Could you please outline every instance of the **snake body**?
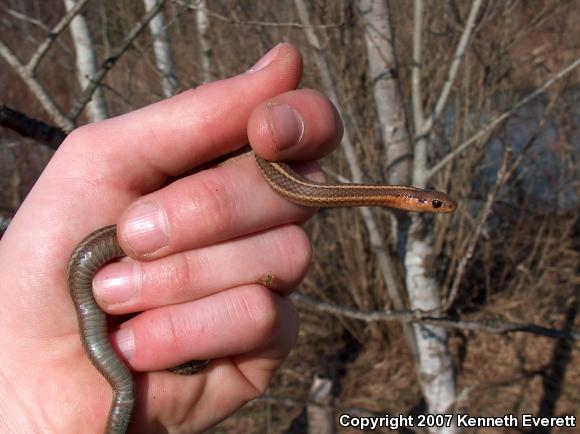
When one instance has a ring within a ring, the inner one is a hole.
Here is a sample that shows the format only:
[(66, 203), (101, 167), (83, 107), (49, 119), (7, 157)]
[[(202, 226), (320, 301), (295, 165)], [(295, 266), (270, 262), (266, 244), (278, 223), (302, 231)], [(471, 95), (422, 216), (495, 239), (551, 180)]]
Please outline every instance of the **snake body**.
[(92, 233), (83, 240), (74, 251), (69, 261), (68, 268), (68, 285), (76, 310), (81, 332), (81, 340), (86, 353), (93, 364), (112, 386), (114, 396), (107, 425), (107, 434), (118, 434), (125, 433), (129, 424), (135, 400), (134, 383), (132, 374), (116, 353), (108, 339), (107, 320), (106, 315), (95, 302), (92, 291), (92, 281), (95, 273), (103, 264), (124, 255), (117, 241), (116, 232), (116, 225), (104, 227)]
[[(113, 392), (113, 399), (106, 427), (106, 434), (125, 434), (129, 425), (135, 402), (134, 380), (130, 371), (117, 354), (109, 341), (106, 315), (95, 302), (92, 291), (92, 280), (98, 269), (107, 262), (125, 255), (118, 243), (115, 224), (101, 228), (92, 233), (80, 242), (72, 254), (68, 264), (68, 286), (76, 309), (81, 335), (82, 345), (90, 361), (111, 385)], [(447, 213), (452, 212), (456, 209), (456, 202), (444, 193), (417, 189), (412, 187), (363, 184), (327, 184), (310, 181), (298, 174), (286, 163), (268, 161), (256, 156), (256, 160), (264, 178), (273, 190), (290, 201), (307, 206), (328, 207), (381, 206), (409, 211)], [(170, 370), (179, 374), (189, 375), (203, 369), (209, 361), (192, 361)]]

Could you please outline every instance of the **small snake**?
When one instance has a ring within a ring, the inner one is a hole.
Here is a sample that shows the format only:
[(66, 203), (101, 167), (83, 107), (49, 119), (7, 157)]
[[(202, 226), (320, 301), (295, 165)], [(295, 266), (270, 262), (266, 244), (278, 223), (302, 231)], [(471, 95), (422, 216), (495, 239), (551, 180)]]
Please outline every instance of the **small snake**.
[[(106, 315), (95, 302), (92, 291), (92, 280), (98, 269), (107, 262), (125, 255), (118, 243), (116, 232), (116, 225), (112, 225), (97, 230), (81, 241), (72, 254), (68, 264), (68, 285), (76, 309), (81, 335), (82, 345), (90, 361), (107, 380), (113, 389), (113, 399), (106, 427), (106, 434), (125, 434), (130, 422), (135, 402), (134, 380), (130, 371), (114, 350), (109, 340)], [(444, 213), (454, 212), (458, 204), (445, 193), (402, 186), (352, 184), (329, 184), (313, 182), (296, 173), (288, 164), (280, 162), (271, 162), (255, 156), (258, 165), (264, 178), (274, 191), (292, 202), (306, 206), (325, 207), (381, 206), (410, 211)], [(170, 370), (183, 375), (190, 375), (204, 368), (209, 361), (191, 361)]]

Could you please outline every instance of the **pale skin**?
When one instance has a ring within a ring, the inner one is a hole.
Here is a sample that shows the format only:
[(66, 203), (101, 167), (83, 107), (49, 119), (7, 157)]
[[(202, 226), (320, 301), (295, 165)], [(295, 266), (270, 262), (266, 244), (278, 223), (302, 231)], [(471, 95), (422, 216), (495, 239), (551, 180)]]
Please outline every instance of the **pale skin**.
[[(66, 266), (73, 248), (85, 235), (105, 225), (117, 223), (122, 247), (131, 258), (104, 267), (95, 277), (94, 292), (101, 307), (111, 315), (111, 339), (136, 375), (138, 399), (131, 432), (201, 432), (222, 420), (265, 391), (273, 375), (295, 344), (298, 326), (297, 311), (287, 297), (305, 275), (311, 259), (311, 246), (300, 225), (314, 214), (314, 209), (292, 204), (274, 193), (262, 178), (253, 158), (243, 158), (170, 182), (198, 166), (249, 143), (261, 157), (272, 160), (307, 161), (319, 159), (338, 145), (343, 129), (331, 102), (315, 91), (295, 90), (302, 74), (302, 59), (292, 44), (280, 44), (263, 57), (252, 70), (229, 79), (201, 86), (175, 97), (113, 119), (79, 128), (61, 145), (15, 217), (0, 244), (0, 341), (3, 347), (0, 368), (0, 427), (11, 433), (102, 433), (110, 406), (111, 388), (89, 362), (81, 346), (76, 316), (66, 284)], [(185, 378), (162, 370), (192, 359), (212, 359), (210, 366), (200, 374)], [(297, 166), (308, 177), (322, 181), (322, 175), (315, 164)], [(257, 283), (267, 281), (270, 289)]]

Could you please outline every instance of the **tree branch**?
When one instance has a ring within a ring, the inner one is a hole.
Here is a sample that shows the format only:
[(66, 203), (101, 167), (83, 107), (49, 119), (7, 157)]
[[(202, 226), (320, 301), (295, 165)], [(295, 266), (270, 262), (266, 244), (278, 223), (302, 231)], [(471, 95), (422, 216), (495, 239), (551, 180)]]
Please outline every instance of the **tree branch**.
[(277, 27), (304, 28), (318, 28), (322, 29), (337, 28), (345, 25), (347, 22), (331, 24), (321, 24), (317, 25), (292, 22), (275, 22), (251, 20), (245, 21), (223, 15), (212, 11), (208, 8), (191, 3), (200, 3), (195, 1), (173, 0), (173, 2), (187, 9), (197, 11), (203, 10), (208, 16), (232, 24), (265, 27)]
[[(367, 207), (361, 207), (360, 211), (369, 236), (372, 252), (377, 261), (378, 266), (385, 283), (389, 297), (396, 309), (404, 309), (404, 290), (398, 282), (393, 271), (395, 267), (381, 233), (371, 210)], [(295, 5), (300, 19), (304, 25), (303, 30), (308, 41), (314, 52), (313, 58), (319, 71), (324, 91), (334, 103), (342, 119), (339, 101), (329, 70), (328, 63), (320, 49), (321, 45), (316, 34), (310, 25), (309, 17), (306, 3), (302, 0), (294, 0)], [(351, 173), (352, 180), (356, 183), (363, 183), (363, 172), (358, 160), (349, 130), (345, 124), (341, 146)], [(413, 332), (410, 327), (403, 327), (406, 339), (413, 353), (416, 354), (416, 345)]]
[(60, 110), (41, 84), (35, 78), (32, 71), (25, 67), (12, 51), (0, 40), (0, 54), (21, 78), (36, 97), (43, 107), (55, 122), (62, 128), (67, 131), (70, 131), (74, 126), (71, 120)]
[(434, 124), (441, 114), (447, 102), (461, 62), (467, 49), (468, 43), (475, 27), (475, 21), (481, 6), (482, 0), (474, 0), (463, 32), (453, 57), (453, 60), (449, 69), (447, 79), (443, 87), (440, 95), (432, 113), (422, 126), (422, 129), (418, 135), (426, 135), (430, 131)]
[(541, 87), (537, 89), (519, 101), (510, 109), (504, 112), (495, 119), (491, 121), (472, 136), (444, 157), (428, 171), (427, 180), (432, 177), (447, 164), (469, 147), (476, 143), (479, 139), (488, 134), (497, 126), (516, 112), (520, 108), (532, 100), (540, 95), (558, 81), (562, 79), (580, 65), (580, 57), (570, 64), (544, 83)]
[(466, 251), (459, 262), (453, 283), (447, 299), (444, 304), (443, 310), (448, 311), (453, 304), (457, 296), (460, 284), (467, 266), (473, 255), (476, 246), (479, 240), (485, 224), (491, 212), (492, 207), (499, 191), (507, 179), (507, 165), (510, 152), (505, 151), (500, 168), (497, 173), (495, 185), (488, 195), (485, 203), (480, 213), (476, 227), (470, 240)]
[(26, 66), (28, 72), (32, 77), (34, 74), (36, 69), (41, 61), (59, 35), (74, 18), (79, 11), (85, 6), (88, 0), (77, 0), (75, 7), (71, 8), (53, 29), (48, 34), (44, 41), (39, 46), (35, 53), (32, 56)]
[(61, 129), (38, 120), (30, 118), (23, 113), (14, 110), (4, 105), (0, 105), (0, 126), (9, 128), (15, 131), (22, 136), (31, 138), (51, 148), (56, 150), (67, 134)]
[(379, 321), (398, 321), (406, 323), (421, 323), (445, 328), (472, 331), (481, 331), (493, 334), (503, 334), (515, 332), (522, 332), (557, 339), (562, 339), (580, 341), (580, 331), (571, 331), (549, 328), (530, 323), (518, 323), (492, 319), (484, 320), (462, 320), (449, 317), (433, 317), (431, 313), (419, 310), (411, 311), (379, 311), (365, 312), (314, 300), (301, 294), (295, 293), (290, 297), (298, 306), (307, 309), (362, 321), (367, 323)]
[(440, 115), (447, 102), (461, 62), (466, 52), (469, 40), (475, 26), (475, 20), (481, 4), (481, 0), (474, 0), (465, 27), (455, 51), (452, 63), (449, 68), (447, 77), (433, 111), (428, 118), (424, 121), (424, 111), (422, 105), (420, 81), (420, 71), (421, 49), (422, 14), (423, 4), (422, 0), (415, 0), (415, 19), (420, 22), (415, 24), (413, 54), (418, 58), (414, 61), (412, 78), (413, 90), (413, 107), (415, 131), (415, 150), (413, 166), (413, 184), (420, 188), (425, 188), (428, 180), (428, 165), (427, 156), (428, 138), (435, 121)]
[(140, 34), (150, 21), (160, 10), (166, 0), (158, 0), (155, 4), (130, 31), (125, 38), (122, 44), (116, 49), (111, 54), (103, 63), (95, 75), (89, 78), (89, 83), (80, 96), (70, 111), (68, 115), (71, 120), (76, 120), (87, 104), (91, 99), (94, 92), (109, 71), (115, 64), (120, 57), (125, 53), (132, 43)]

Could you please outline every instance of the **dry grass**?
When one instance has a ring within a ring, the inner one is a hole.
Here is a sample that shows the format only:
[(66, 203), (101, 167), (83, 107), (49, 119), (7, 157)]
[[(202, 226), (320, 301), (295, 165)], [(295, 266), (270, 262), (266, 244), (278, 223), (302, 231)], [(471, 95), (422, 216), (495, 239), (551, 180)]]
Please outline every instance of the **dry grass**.
[[(436, 249), (433, 265), (444, 293), (449, 287), (475, 226), (480, 206), (492, 183), (503, 147), (526, 153), (513, 177), (503, 186), (461, 285), (452, 313), (471, 318), (496, 318), (537, 323), (548, 327), (578, 329), (579, 239), (577, 214), (562, 206), (564, 197), (578, 197), (578, 74), (549, 93), (541, 103), (521, 113), (478, 146), (471, 148), (436, 177), (433, 186), (451, 193), (462, 203), (454, 218), (433, 218), (432, 227)], [(280, 370), (267, 394), (272, 399), (253, 402), (210, 432), (217, 433), (244, 432), (305, 433), (304, 403), (315, 375), (332, 379), (336, 413), (353, 408), (384, 414), (421, 412), (424, 406), (411, 355), (396, 323), (368, 324), (304, 310), (298, 345)], [(431, 157), (435, 161), (479, 129), (489, 119), (578, 55), (577, 1), (545, 0), (532, 9), (523, 2), (489, 1), (454, 91), (451, 113), (438, 125)], [(482, 333), (452, 332), (450, 338), (461, 396), (457, 409), (471, 415), (533, 414), (554, 415), (577, 413), (580, 400), (580, 346), (522, 333), (501, 336)], [(390, 309), (383, 280), (377, 271), (360, 216), (351, 210), (322, 211), (308, 227), (316, 253), (313, 267), (300, 290), (313, 298), (363, 310)], [(319, 31), (335, 76), (344, 112), (369, 180), (384, 178), (384, 152), (377, 129), (359, 22), (355, 6), (348, 2), (316, 2), (313, 22), (347, 24)], [(320, 87), (301, 29), (234, 25), (214, 20), (212, 26), (216, 79), (243, 71), (280, 39), (297, 43), (305, 57), (305, 77), (301, 87)], [(117, 115), (159, 99), (161, 93), (147, 34), (142, 36), (105, 79), (110, 110)], [(427, 2), (424, 78), (426, 99), (433, 102), (446, 75), (447, 60), (459, 36), (466, 9), (464, 2)], [(0, 209), (15, 211), (49, 158), (49, 152), (0, 128), (0, 141), (17, 144), (0, 150)], [(167, 8), (178, 79), (183, 89), (198, 84), (201, 76), (193, 15), (171, 5)], [(125, 2), (92, 2), (88, 13), (98, 32), (94, 35), (103, 56), (140, 15), (141, 1)], [(69, 85), (74, 82), (72, 47), (66, 33), (39, 70), (40, 79), (64, 108), (70, 107), (79, 90)], [(402, 91), (409, 102), (410, 48), (412, 9), (409, 2), (392, 2)], [(230, 0), (210, 5), (224, 15), (234, 13), (239, 20), (298, 21), (289, 2), (278, 9)], [(2, 63), (0, 81), (11, 84), (0, 88), (0, 100), (32, 117), (49, 120), (19, 79)], [(24, 60), (45, 33), (32, 25), (13, 19), (0, 22), (1, 36)], [(37, 3), (40, 10), (24, 9), (52, 26), (61, 15), (62, 1)], [(349, 173), (338, 152), (323, 163), (335, 173)], [(376, 211), (383, 233), (389, 233), (392, 220), (388, 211)], [(399, 280), (404, 270), (394, 255)], [(14, 10), (21, 2), (6, 2)]]

